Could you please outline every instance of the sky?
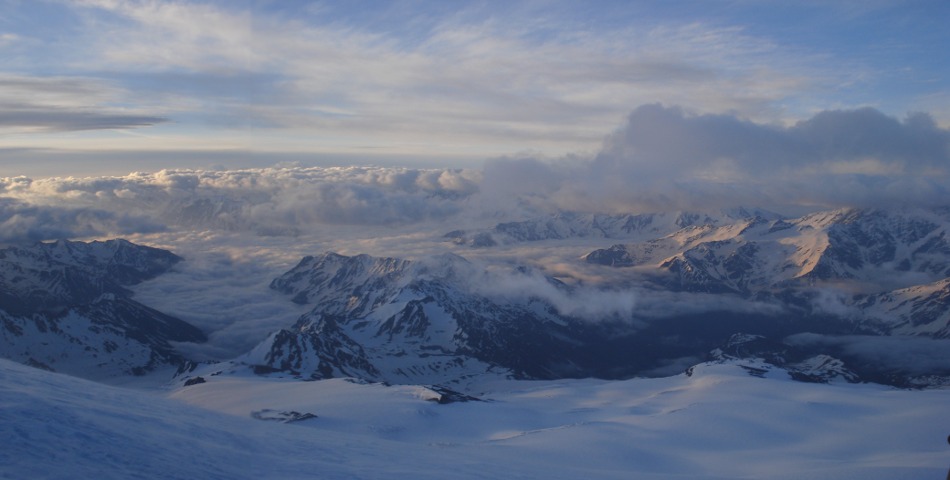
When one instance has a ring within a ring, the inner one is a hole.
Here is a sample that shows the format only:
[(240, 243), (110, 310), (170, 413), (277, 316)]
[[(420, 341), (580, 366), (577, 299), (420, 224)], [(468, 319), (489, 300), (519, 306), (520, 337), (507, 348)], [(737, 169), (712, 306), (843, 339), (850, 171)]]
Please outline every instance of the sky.
[[(828, 208), (947, 207), (950, 191), (950, 1), (798, 1), (716, 0), (688, 1), (398, 1), (0, 0), (0, 247), (60, 239), (123, 238), (172, 250), (189, 260), (174, 275), (138, 290), (141, 299), (212, 331), (213, 344), (236, 350), (260, 339), (260, 329), (290, 325), (298, 312), (267, 290), (267, 283), (307, 255), (327, 251), (418, 258), (455, 249), (443, 234), (565, 212), (623, 214), (759, 207), (792, 217)], [(583, 274), (578, 258), (600, 245), (526, 246), (484, 255)]]
[[(612, 163), (603, 157), (622, 151), (617, 138), (639, 138), (630, 125), (672, 111), (685, 123), (730, 123), (753, 136), (746, 152), (722, 151), (717, 175), (730, 168), (757, 165), (761, 135), (778, 129), (786, 136), (824, 112), (861, 112), (908, 128), (922, 125), (937, 133), (926, 166), (947, 161), (946, 134), (950, 121), (950, 63), (944, 57), (950, 42), (950, 4), (944, 1), (736, 1), (456, 2), (416, 1), (288, 2), (270, 1), (0, 0), (0, 177), (29, 177), (118, 175), (171, 168), (235, 169), (286, 164), (326, 166), (370, 165), (480, 169), (490, 159)], [(845, 158), (853, 170), (896, 167), (863, 151), (860, 159)], [(637, 164), (662, 164), (661, 154)]]

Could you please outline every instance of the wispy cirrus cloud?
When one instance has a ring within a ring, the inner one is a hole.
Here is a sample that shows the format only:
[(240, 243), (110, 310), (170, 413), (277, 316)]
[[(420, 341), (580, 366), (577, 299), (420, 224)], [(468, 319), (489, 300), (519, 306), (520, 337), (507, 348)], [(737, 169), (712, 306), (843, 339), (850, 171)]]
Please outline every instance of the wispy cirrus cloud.
[(99, 79), (80, 77), (37, 77), (21, 75), (0, 75), (0, 132), (28, 132), (32, 131), (53, 132), (136, 128), (150, 126), (168, 121), (167, 118), (120, 105), (128, 99), (128, 93), (117, 87)]
[[(98, 0), (63, 2), (15, 2), (0, 24), (5, 61), (2, 75), (27, 82), (36, 96), (58, 85), (56, 103), (21, 95), (10, 81), (0, 89), (10, 93), (3, 125), (0, 148), (50, 149), (94, 154), (167, 152), (170, 148), (197, 153), (187, 166), (202, 167), (222, 151), (257, 154), (353, 155), (365, 160), (391, 154), (438, 158), (443, 165), (524, 151), (555, 158), (570, 153), (586, 156), (597, 151), (602, 138), (635, 106), (646, 104), (684, 105), (697, 114), (725, 113), (756, 123), (789, 126), (823, 110), (875, 106), (888, 114), (902, 115), (909, 109), (942, 104), (940, 67), (919, 54), (945, 31), (926, 11), (816, 4), (762, 7), (752, 4), (601, 2), (595, 8), (560, 1), (511, 4), (388, 2), (373, 7), (305, 2), (253, 2)], [(829, 18), (843, 18), (849, 28), (874, 33), (874, 48), (835, 33), (841, 28)], [(56, 166), (53, 150), (30, 157), (46, 156)], [(947, 122), (939, 108), (933, 110), (938, 122)], [(128, 173), (110, 166), (112, 174)], [(16, 173), (38, 175), (24, 168)]]
[[(219, 143), (226, 130), (241, 129), (261, 148), (279, 151), (350, 151), (369, 146), (386, 148), (388, 153), (424, 152), (497, 154), (529, 149), (558, 153), (594, 150), (601, 137), (633, 106), (659, 100), (707, 111), (734, 111), (751, 118), (773, 121), (785, 118), (783, 99), (835, 81), (836, 71), (822, 68), (809, 54), (776, 54), (781, 47), (768, 39), (748, 34), (742, 26), (688, 19), (640, 20), (636, 8), (618, 9), (630, 23), (586, 22), (571, 7), (553, 4), (549, 8), (514, 6), (500, 11), (477, 5), (430, 9), (395, 3), (377, 15), (339, 15), (340, 6), (317, 9), (283, 5), (259, 8), (244, 4), (205, 2), (148, 2), (132, 0), (91, 0), (66, 4), (72, 25), (64, 34), (73, 40), (58, 53), (37, 49), (34, 65), (71, 75), (99, 77), (134, 93), (126, 99), (136, 113), (147, 112), (134, 126), (165, 118), (190, 129), (188, 135)], [(155, 148), (156, 142), (138, 141), (143, 148)], [(38, 84), (48, 74), (31, 74)], [(401, 19), (387, 22), (385, 15)]]

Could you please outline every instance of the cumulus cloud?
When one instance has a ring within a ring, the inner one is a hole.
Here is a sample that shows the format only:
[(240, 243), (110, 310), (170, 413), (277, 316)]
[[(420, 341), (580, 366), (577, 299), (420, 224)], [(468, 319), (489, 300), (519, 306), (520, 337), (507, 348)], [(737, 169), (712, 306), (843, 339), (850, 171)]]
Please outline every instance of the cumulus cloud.
[[(203, 170), (164, 170), (154, 173), (134, 173), (123, 177), (51, 178), (34, 180), (26, 177), (0, 178), (0, 194), (21, 206), (29, 205), (34, 216), (44, 211), (53, 216), (62, 211), (95, 212), (103, 218), (101, 228), (62, 230), (63, 235), (72, 231), (72, 236), (153, 231), (157, 223), (180, 229), (218, 229), (283, 235), (298, 233), (323, 225), (359, 225), (392, 226), (446, 218), (461, 211), (467, 199), (478, 192), (480, 172), (448, 169), (429, 170), (355, 167), (333, 168), (276, 167), (267, 169), (207, 171)], [(152, 218), (154, 222), (138, 224), (142, 230), (136, 230), (135, 218)], [(108, 219), (116, 220), (111, 228), (106, 224)]]
[[(914, 114), (900, 120), (870, 108), (821, 112), (809, 119), (790, 126), (757, 123), (731, 115), (693, 115), (680, 108), (653, 104), (635, 108), (622, 127), (607, 136), (600, 152), (589, 158), (571, 157), (545, 161), (528, 155), (489, 161), (482, 170), (361, 167), (318, 168), (294, 166), (239, 170), (166, 170), (115, 177), (29, 179), (22, 177), (0, 179), (0, 195), (31, 207), (67, 209), (49, 212), (99, 212), (95, 227), (63, 230), (78, 236), (153, 230), (159, 224), (175, 228), (247, 231), (272, 235), (294, 235), (323, 225), (399, 226), (452, 219), (452, 228), (467, 228), (466, 222), (499, 221), (558, 210), (629, 213), (755, 206), (787, 213), (845, 206), (934, 206), (950, 199), (950, 131), (937, 126), (927, 114)], [(53, 235), (17, 225), (7, 238)], [(151, 224), (133, 219), (152, 218)]]
[(104, 235), (111, 234), (123, 235), (135, 233), (147, 233), (159, 231), (164, 227), (144, 217), (122, 214), (94, 208), (79, 208), (35, 206), (7, 198), (0, 197), (0, 244), (27, 244), (39, 241)]
[(907, 205), (931, 206), (945, 203), (950, 172), (950, 131), (937, 126), (931, 116), (920, 112), (900, 120), (871, 108), (822, 112), (790, 126), (757, 123), (727, 114), (691, 115), (681, 108), (650, 104), (635, 109), (621, 128), (607, 136), (600, 152), (587, 164), (543, 162), (529, 159), (501, 159), (486, 167), (486, 178), (504, 178), (503, 183), (518, 185), (523, 178), (526, 193), (548, 192), (542, 200), (560, 208), (595, 210), (653, 211), (733, 207), (743, 205), (771, 208)]
[[(891, 173), (917, 167), (946, 166), (950, 153), (947, 149), (950, 132), (940, 129), (929, 115), (921, 113), (913, 114), (902, 121), (871, 108), (848, 110), (824, 111), (789, 127), (765, 125), (743, 120), (731, 115), (688, 115), (682, 108), (646, 105), (633, 110), (623, 128), (609, 136), (596, 164), (607, 165), (633, 162), (639, 168), (664, 166), (663, 173), (685, 168), (687, 173), (697, 177), (728, 178), (729, 174), (762, 174), (777, 168), (784, 171), (799, 168), (827, 169), (834, 174), (839, 163), (854, 163), (854, 172), (870, 174)], [(867, 160), (890, 166), (882, 171), (878, 168), (861, 168), (860, 163)], [(735, 167), (738, 172), (730, 172), (726, 166)]]

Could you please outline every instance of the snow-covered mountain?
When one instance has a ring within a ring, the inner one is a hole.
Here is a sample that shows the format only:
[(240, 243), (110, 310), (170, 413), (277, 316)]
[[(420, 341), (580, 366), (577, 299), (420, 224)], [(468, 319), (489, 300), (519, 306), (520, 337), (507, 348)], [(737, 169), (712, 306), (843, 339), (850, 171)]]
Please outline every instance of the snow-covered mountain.
[(630, 214), (602, 214), (563, 212), (544, 217), (527, 220), (500, 223), (487, 230), (455, 230), (445, 234), (445, 238), (455, 243), (478, 247), (491, 247), (496, 245), (549, 240), (582, 239), (618, 239), (638, 241), (659, 238), (684, 228), (696, 226), (718, 226), (756, 218), (775, 220), (783, 218), (778, 214), (759, 209), (736, 208), (715, 213), (685, 212)]
[[(868, 359), (837, 342), (822, 340), (822, 335), (874, 335), (892, 332), (873, 329), (882, 321), (872, 315), (844, 316), (818, 309), (804, 310), (796, 302), (816, 300), (810, 290), (789, 295), (791, 305), (772, 305), (772, 309), (740, 311), (713, 307), (694, 313), (674, 313), (658, 318), (643, 318), (635, 312), (592, 321), (568, 313), (532, 288), (528, 294), (504, 294), (504, 288), (539, 280), (558, 293), (570, 296), (572, 287), (522, 268), (488, 274), (459, 256), (449, 254), (418, 261), (327, 253), (304, 258), (296, 267), (273, 281), (271, 287), (290, 296), (296, 302), (314, 306), (290, 328), (278, 331), (234, 363), (249, 365), (258, 373), (276, 373), (308, 379), (351, 377), (402, 384), (452, 384), (475, 376), (494, 375), (541, 379), (594, 376), (604, 378), (669, 375), (698, 362), (728, 358), (758, 358), (791, 371), (801, 380), (824, 382), (838, 377), (850, 381), (872, 381), (909, 386), (947, 384), (950, 370), (934, 366), (925, 380), (917, 370)], [(803, 341), (788, 341), (800, 334), (814, 335)], [(775, 294), (769, 301), (778, 302), (782, 297)]]
[(104, 378), (130, 374), (142, 374), (160, 367), (183, 367), (187, 362), (170, 344), (176, 341), (199, 342), (206, 340), (205, 334), (192, 325), (136, 302), (127, 287), (164, 273), (182, 259), (168, 251), (133, 244), (124, 240), (85, 243), (60, 240), (53, 243), (39, 243), (29, 247), (11, 247), (0, 250), (0, 356), (43, 368), (91, 378)]
[[(292, 328), (278, 331), (239, 361), (255, 366), (258, 371), (284, 371), (309, 379), (348, 376), (399, 383), (442, 383), (458, 381), (473, 375), (492, 374), (544, 378), (579, 375), (585, 370), (560, 357), (582, 343), (582, 337), (570, 334), (578, 328), (578, 320), (559, 314), (553, 306), (538, 298), (515, 299), (485, 293), (483, 273), (462, 257), (448, 254), (417, 261), (359, 255), (350, 257), (329, 253), (304, 258), (297, 266), (272, 282), (271, 287), (292, 296), (294, 302), (313, 304), (315, 309), (300, 318)], [(562, 288), (555, 279), (544, 279), (554, 288)], [(511, 275), (528, 275), (522, 270)]]
[[(656, 289), (733, 298), (699, 312), (644, 319), (637, 314), (589, 322), (566, 313), (541, 295), (506, 296), (479, 286), (504, 279), (488, 276), (459, 256), (447, 255), (420, 262), (365, 256), (346, 257), (330, 253), (304, 259), (298, 266), (273, 282), (271, 287), (315, 308), (292, 328), (276, 333), (243, 360), (263, 371), (285, 371), (307, 378), (349, 376), (400, 383), (440, 383), (489, 370), (531, 378), (592, 375), (610, 378), (667, 373), (677, 362), (717, 360), (738, 334), (761, 338), (742, 347), (746, 358), (763, 358), (796, 374), (801, 380), (826, 381), (835, 378), (857, 381), (870, 380), (902, 385), (920, 384), (918, 375), (863, 358), (841, 344), (827, 341), (793, 342), (784, 340), (799, 334), (828, 335), (925, 335), (944, 339), (948, 330), (946, 276), (950, 274), (949, 218), (944, 211), (910, 212), (845, 209), (808, 215), (797, 219), (768, 218), (746, 212), (730, 217), (647, 216), (612, 217), (563, 215), (548, 223), (545, 231), (529, 221), (507, 242), (617, 235), (647, 235), (658, 230), (632, 228), (634, 218), (669, 221), (640, 225), (686, 226), (654, 239), (594, 251), (585, 257), (587, 263), (630, 268), (631, 275), (649, 279)], [(727, 305), (761, 301), (773, 310), (735, 309)], [(542, 281), (567, 296), (572, 288), (550, 277)], [(936, 369), (933, 385), (946, 384), (948, 371)], [(927, 283), (908, 287), (900, 284), (924, 279)], [(506, 276), (526, 272), (515, 267)]]
[(950, 338), (950, 277), (935, 282), (899, 289), (883, 293), (859, 297), (855, 304), (870, 317), (888, 325), (894, 334), (930, 336), (936, 338)]
[[(230, 363), (251, 367), (254, 372), (310, 379), (345, 377), (402, 384), (459, 385), (478, 376), (548, 379), (590, 376), (613, 379), (674, 374), (735, 349), (734, 358), (758, 358), (791, 371), (803, 380), (877, 381), (901, 386), (940, 385), (950, 383), (950, 369), (940, 361), (923, 368), (872, 357), (856, 344), (876, 336), (947, 338), (950, 331), (948, 276), (950, 272), (949, 211), (839, 210), (786, 219), (745, 211), (717, 216), (654, 215), (637, 231), (630, 217), (562, 215), (561, 220), (588, 226), (555, 234), (576, 249), (597, 222), (600, 235), (626, 235), (639, 240), (592, 252), (576, 261), (577, 272), (611, 281), (599, 284), (576, 278), (548, 276), (541, 265), (532, 267), (480, 258), (475, 263), (453, 253), (407, 259), (328, 253), (307, 257), (271, 283), (271, 288), (311, 310), (268, 336), (254, 336), (258, 346)], [(181, 259), (169, 252), (117, 240), (106, 242), (59, 242), (0, 251), (0, 355), (33, 365), (97, 378), (187, 365), (173, 346), (178, 342), (203, 342), (206, 336), (195, 327), (134, 301), (127, 287), (165, 272)], [(914, 349), (916, 344), (891, 342), (887, 349)]]
[[(844, 209), (812, 214), (792, 220), (753, 218), (726, 225), (691, 226), (657, 239), (636, 243), (620, 244), (590, 252), (584, 258), (588, 263), (617, 267), (635, 267), (638, 275), (646, 275), (663, 288), (681, 291), (746, 295), (786, 295), (790, 292), (821, 288), (872, 295), (868, 297), (845, 296), (845, 303), (866, 313), (888, 330), (900, 328), (899, 333), (945, 336), (949, 324), (942, 314), (950, 305), (939, 294), (943, 280), (950, 275), (950, 216), (943, 210), (907, 212)], [(893, 315), (898, 297), (904, 302), (900, 315)], [(866, 309), (877, 304), (875, 312)]]
[[(773, 366), (779, 366), (788, 373), (790, 377), (796, 380), (814, 383), (828, 383), (838, 381), (857, 382), (862, 380), (862, 376), (849, 368), (844, 361), (826, 353), (816, 353), (808, 349), (798, 348), (794, 345), (768, 338), (762, 335), (755, 335), (736, 333), (726, 342), (710, 352), (709, 361), (715, 363), (740, 363), (753, 375), (760, 376)], [(756, 359), (762, 362), (766, 367), (753, 367), (741, 360)]]

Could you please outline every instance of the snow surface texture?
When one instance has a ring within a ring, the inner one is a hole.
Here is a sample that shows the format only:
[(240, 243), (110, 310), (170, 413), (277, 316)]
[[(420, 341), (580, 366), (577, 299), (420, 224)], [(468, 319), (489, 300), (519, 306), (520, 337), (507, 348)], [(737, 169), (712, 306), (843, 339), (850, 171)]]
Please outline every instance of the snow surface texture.
[[(609, 382), (589, 380), (545, 382), (502, 382), (485, 385), (487, 401), (445, 404), (429, 401), (439, 395), (426, 387), (359, 384), (337, 379), (315, 382), (286, 381), (272, 378), (220, 376), (166, 394), (117, 388), (37, 370), (0, 359), (0, 433), (6, 441), (0, 452), (0, 478), (163, 478), (167, 479), (316, 478), (439, 478), (645, 478), (771, 478), (854, 479), (943, 478), (950, 456), (946, 443), (949, 390), (906, 391), (871, 385), (820, 385), (789, 381), (781, 370), (769, 370), (763, 378), (753, 377), (737, 364), (701, 365), (689, 376)], [(286, 419), (285, 411), (317, 416), (288, 424), (272, 420)]]

